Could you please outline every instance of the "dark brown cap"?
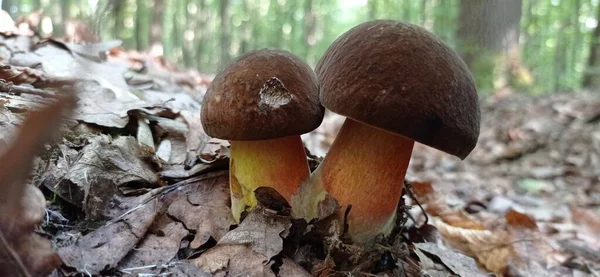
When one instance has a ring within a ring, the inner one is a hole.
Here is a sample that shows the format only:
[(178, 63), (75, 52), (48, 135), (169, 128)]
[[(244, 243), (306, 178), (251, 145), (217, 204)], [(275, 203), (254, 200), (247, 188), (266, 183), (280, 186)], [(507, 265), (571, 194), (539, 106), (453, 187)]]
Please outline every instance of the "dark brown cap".
[(475, 146), (479, 135), (480, 113), (477, 93), (474, 81), (467, 67), (460, 57), (440, 40), (421, 27), (389, 20), (377, 20), (361, 24), (349, 30), (333, 42), (317, 65), (316, 70), (321, 86), (320, 96), (322, 104), (332, 111), (366, 124), (411, 138), (419, 142), (464, 159)]
[(309, 65), (294, 55), (286, 51), (271, 49), (262, 49), (246, 53), (233, 60), (229, 65), (216, 75), (204, 97), (201, 112), (201, 119), (204, 129), (209, 136), (229, 140), (262, 140), (294, 135), (300, 135), (314, 130), (321, 124), (324, 114), (324, 107), (320, 104), (316, 75)]

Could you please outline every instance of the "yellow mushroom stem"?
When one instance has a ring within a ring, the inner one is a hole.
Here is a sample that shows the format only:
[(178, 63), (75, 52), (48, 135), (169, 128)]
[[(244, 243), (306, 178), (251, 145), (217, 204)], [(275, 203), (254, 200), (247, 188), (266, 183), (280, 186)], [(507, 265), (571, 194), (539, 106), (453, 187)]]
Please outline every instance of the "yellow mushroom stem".
[(266, 186), (274, 188), (289, 202), (292, 194), (296, 193), (301, 183), (309, 179), (310, 173), (305, 151), (300, 136), (290, 136), (282, 138), (256, 141), (230, 141), (230, 174), (231, 206), (234, 219), (238, 222), (243, 211), (253, 208), (257, 203), (254, 193), (255, 188)]
[[(313, 174), (310, 181), (312, 197), (318, 201), (324, 197), (323, 190), (335, 198), (341, 206), (337, 216), (341, 221), (347, 206), (352, 205), (348, 218), (349, 232), (354, 241), (364, 243), (371, 242), (379, 233), (388, 234), (392, 230), (396, 216), (396, 210), (401, 194), (404, 180), (414, 144), (414, 140), (349, 119), (346, 119), (325, 159)], [(309, 212), (308, 218), (315, 217), (315, 210)], [(309, 205), (314, 209), (315, 205), (314, 201)]]

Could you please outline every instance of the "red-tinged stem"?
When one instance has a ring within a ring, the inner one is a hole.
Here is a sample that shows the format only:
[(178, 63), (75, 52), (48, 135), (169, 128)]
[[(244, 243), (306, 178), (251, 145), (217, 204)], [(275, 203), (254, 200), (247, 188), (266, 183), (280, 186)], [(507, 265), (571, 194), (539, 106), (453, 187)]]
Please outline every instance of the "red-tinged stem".
[(347, 205), (352, 204), (351, 210), (348, 216), (349, 232), (352, 238), (357, 242), (366, 243), (370, 242), (380, 233), (389, 234), (394, 224), (397, 205), (400, 199), (404, 180), (414, 144), (414, 140), (360, 123), (350, 119), (346, 119), (325, 159), (313, 174), (302, 201), (295, 202), (301, 216), (310, 219), (316, 217), (316, 203), (324, 198), (325, 191), (336, 199), (341, 206), (338, 216), (343, 221), (343, 215)]

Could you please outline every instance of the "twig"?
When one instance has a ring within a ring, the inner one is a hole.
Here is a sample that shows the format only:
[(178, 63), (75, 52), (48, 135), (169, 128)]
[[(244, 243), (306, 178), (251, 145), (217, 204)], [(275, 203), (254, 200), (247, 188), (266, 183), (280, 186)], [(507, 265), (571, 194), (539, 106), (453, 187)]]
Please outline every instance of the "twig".
[(27, 87), (23, 86), (15, 85), (14, 84), (9, 82), (9, 83), (5, 82), (1, 81), (3, 82), (0, 82), (0, 91), (3, 92), (20, 95), (21, 94), (30, 94), (39, 96), (52, 98), (56, 98), (56, 95), (40, 89)]
[[(425, 223), (424, 221), (423, 226), (427, 225), (428, 223), (428, 218), (427, 214), (415, 195), (414, 194), (412, 190), (412, 184), (408, 182), (405, 179), (404, 184), (404, 186), (406, 190), (406, 192), (411, 198), (411, 199), (415, 201), (415, 202), (421, 210), (425, 218)], [(415, 224), (416, 226), (416, 221)]]
[(213, 172), (181, 181), (174, 184), (170, 185), (154, 190), (149, 198), (145, 200), (141, 203), (132, 208), (121, 215), (109, 221), (104, 225), (105, 227), (111, 224), (115, 223), (131, 213), (136, 210), (142, 207), (159, 196), (167, 194), (174, 191), (178, 188), (182, 186), (187, 184), (204, 180), (218, 176), (222, 175), (225, 171), (216, 171), (218, 172)]
[(349, 213), (350, 213), (352, 206), (350, 203), (346, 208), (345, 212), (344, 213), (343, 229), (342, 236), (345, 236), (347, 234), (349, 227), (349, 225), (347, 221)]

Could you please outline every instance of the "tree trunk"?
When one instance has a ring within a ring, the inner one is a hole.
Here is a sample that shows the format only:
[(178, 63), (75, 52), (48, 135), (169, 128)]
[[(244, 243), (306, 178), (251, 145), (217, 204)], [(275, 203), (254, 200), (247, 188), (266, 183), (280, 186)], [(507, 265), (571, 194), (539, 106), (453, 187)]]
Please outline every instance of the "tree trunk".
[(223, 68), (229, 61), (230, 57), (229, 56), (230, 43), (229, 38), (230, 40), (229, 33), (229, 0), (221, 0), (219, 13), (220, 19), (220, 45), (221, 53), (220, 51), (219, 69)]
[[(313, 62), (309, 60), (311, 50), (314, 46), (316, 42), (315, 32), (316, 30), (316, 16), (313, 4), (313, 0), (306, 0), (304, 8), (304, 29), (303, 33), (304, 49), (304, 58), (309, 62)], [(369, 5), (376, 5), (373, 0), (369, 0)]]
[(150, 44), (150, 53), (157, 56), (162, 55), (164, 51), (163, 50), (162, 36), (163, 32), (163, 19), (165, 7), (165, 0), (154, 0), (152, 9), (151, 14), (151, 21), (149, 42)]
[[(241, 37), (240, 48), (239, 53), (242, 54), (248, 51), (249, 51), (250, 45), (249, 47), (249, 42), (252, 38), (251, 37), (251, 32), (253, 25), (252, 26), (253, 21), (249, 18), (248, 20), (243, 22), (242, 25), (242, 32)], [(249, 0), (243, 0), (242, 3), (243, 6), (243, 10), (249, 14), (250, 14), (250, 7), (251, 3), (249, 3)]]
[(112, 11), (113, 18), (114, 22), (112, 33), (114, 38), (120, 38), (122, 30), (124, 29), (124, 21), (125, 5), (124, 1), (118, 0), (110, 0), (110, 4), (113, 10)]
[[(378, 13), (377, 12), (377, 6), (378, 4), (376, 0), (368, 0), (367, 4), (368, 12), (368, 20), (372, 20), (376, 19)], [(311, 0), (307, 0), (308, 4), (307, 2), (306, 5), (311, 5)]]
[[(600, 23), (595, 28), (592, 37), (592, 42), (590, 45), (590, 49), (587, 64), (587, 66), (583, 81), (583, 88), (590, 88), (597, 87), (600, 83), (600, 67), (599, 69), (600, 61)], [(600, 5), (596, 12), (596, 19), (600, 19)]]
[(460, 0), (459, 13), (459, 26), (457, 32), (457, 37), (462, 58), (472, 71), (477, 73), (478, 85), (486, 89), (497, 87), (502, 87), (512, 82), (511, 73), (515, 67), (522, 69), (519, 52), (519, 41), (520, 20), (522, 12), (522, 0)]
[(11, 11), (11, 7), (13, 4), (13, 0), (3, 0), (2, 3), (2, 9), (10, 13)]
[(144, 22), (143, 23), (144, 17), (144, 10), (146, 9), (145, 5), (144, 0), (136, 0), (135, 24), (134, 31), (136, 39), (136, 44), (135, 42), (136, 48), (139, 52), (140, 51), (144, 50), (144, 34), (143, 30)]

